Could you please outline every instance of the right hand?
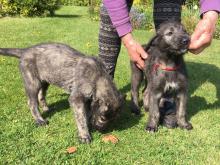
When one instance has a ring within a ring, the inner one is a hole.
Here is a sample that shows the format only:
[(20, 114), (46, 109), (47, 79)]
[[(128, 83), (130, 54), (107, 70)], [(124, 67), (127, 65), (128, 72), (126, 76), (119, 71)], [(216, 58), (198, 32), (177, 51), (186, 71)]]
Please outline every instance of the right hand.
[(147, 59), (148, 55), (140, 44), (134, 40), (131, 33), (129, 33), (127, 34), (121, 38), (124, 45), (127, 49), (128, 53), (130, 57), (130, 60), (134, 62), (137, 66), (140, 69), (144, 69), (144, 60)]
[(197, 25), (194, 32), (193, 33), (191, 37), (191, 42), (189, 46), (189, 49), (191, 53), (197, 54), (201, 53), (204, 49), (210, 45), (214, 34), (216, 25), (218, 20), (218, 13), (215, 11), (209, 11), (205, 13), (204, 13), (202, 18)]

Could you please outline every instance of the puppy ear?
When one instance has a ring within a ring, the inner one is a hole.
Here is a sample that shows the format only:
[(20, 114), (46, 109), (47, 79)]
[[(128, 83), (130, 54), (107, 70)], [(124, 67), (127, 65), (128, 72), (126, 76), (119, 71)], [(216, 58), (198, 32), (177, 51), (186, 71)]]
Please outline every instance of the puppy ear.
[(150, 45), (153, 46), (158, 44), (159, 42), (159, 38), (160, 40), (159, 34), (155, 34), (157, 35), (153, 36), (149, 42)]
[(151, 38), (147, 44), (142, 45), (142, 46), (146, 52), (147, 52), (150, 47), (156, 45), (157, 45), (158, 41), (158, 37), (159, 38), (157, 34), (155, 35)]

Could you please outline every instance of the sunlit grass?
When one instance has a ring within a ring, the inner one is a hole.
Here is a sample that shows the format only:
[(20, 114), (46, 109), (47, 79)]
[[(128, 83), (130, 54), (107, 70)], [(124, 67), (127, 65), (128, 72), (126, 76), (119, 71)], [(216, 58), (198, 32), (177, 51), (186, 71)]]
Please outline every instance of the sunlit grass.
[[(197, 165), (204, 164), (219, 164), (220, 160), (220, 93), (220, 41), (214, 40), (212, 46), (205, 51), (199, 56), (195, 56), (187, 53), (186, 58), (189, 75), (189, 95), (188, 116), (194, 127), (190, 132), (177, 129), (172, 130), (162, 127), (159, 128), (159, 132), (154, 134), (149, 134), (144, 131), (145, 124), (148, 114), (143, 112), (141, 117), (136, 117), (130, 114), (129, 106), (130, 98), (130, 74), (129, 59), (123, 46), (118, 62), (115, 79), (116, 84), (121, 91), (127, 94), (127, 101), (124, 111), (121, 116), (116, 122), (112, 124), (113, 131), (108, 133), (116, 135), (120, 140), (118, 144), (104, 144), (101, 140), (102, 134), (95, 132), (92, 133), (93, 141), (90, 145), (79, 144), (77, 138), (76, 127), (72, 112), (67, 101), (68, 95), (60, 89), (53, 87), (49, 89), (47, 98), (50, 105), (57, 110), (48, 117), (50, 124), (46, 127), (36, 127), (29, 111), (18, 67), (18, 60), (13, 58), (5, 57), (0, 56), (0, 164), (164, 164), (184, 164), (193, 164)], [(0, 19), (0, 47), (25, 47), (42, 42), (54, 41), (68, 44), (77, 49), (87, 54), (98, 55), (98, 22), (90, 21), (86, 8), (80, 7), (64, 7), (57, 12), (58, 16), (51, 18), (4, 18)], [(142, 31), (134, 31), (135, 39), (142, 43), (146, 43), (152, 35), (152, 32)], [(76, 145), (78, 149), (76, 153), (70, 155), (66, 153), (66, 148)]]

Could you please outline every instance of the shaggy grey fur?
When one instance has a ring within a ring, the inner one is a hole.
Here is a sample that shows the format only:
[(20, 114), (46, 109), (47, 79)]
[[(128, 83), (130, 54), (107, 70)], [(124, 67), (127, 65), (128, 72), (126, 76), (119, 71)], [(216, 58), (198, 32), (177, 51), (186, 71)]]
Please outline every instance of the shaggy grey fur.
[[(184, 27), (179, 23), (170, 21), (162, 24), (156, 34), (147, 45), (144, 45), (144, 50), (148, 52), (149, 56), (147, 60), (145, 60), (145, 68), (144, 72), (138, 69), (134, 63), (131, 63), (132, 73), (131, 87), (132, 99), (132, 111), (137, 114), (141, 112), (138, 103), (138, 91), (140, 83), (143, 79), (143, 74), (146, 78), (146, 87), (143, 94), (143, 99), (145, 111), (149, 109), (149, 120), (146, 128), (149, 132), (153, 132), (157, 131), (158, 126), (160, 117), (159, 105), (162, 106), (163, 98), (173, 98), (175, 101), (177, 109), (176, 117), (178, 126), (182, 128), (188, 129), (192, 129), (192, 125), (186, 120), (187, 91), (187, 74), (184, 61), (183, 56), (187, 51), (190, 39), (190, 38)], [(170, 68), (178, 68), (172, 71), (163, 70), (159, 68), (155, 68), (156, 63)]]
[(38, 103), (42, 106), (43, 111), (48, 111), (49, 109), (46, 103), (45, 97), (48, 86), (52, 84), (62, 88), (70, 94), (69, 101), (71, 107), (73, 108), (74, 112), (80, 140), (84, 143), (88, 143), (91, 141), (91, 137), (88, 125), (90, 124), (98, 130), (102, 130), (106, 128), (106, 125), (116, 117), (123, 102), (123, 97), (116, 88), (109, 75), (104, 71), (104, 67), (101, 61), (95, 57), (88, 57), (74, 49), (66, 45), (57, 43), (50, 43), (46, 44), (41, 44), (28, 48), (21, 49), (11, 48), (0, 48), (0, 54), (12, 56), (16, 57), (20, 59), (20, 70), (22, 75), (30, 109), (33, 117), (38, 125), (43, 125), (47, 124), (47, 120), (43, 119), (38, 108)]

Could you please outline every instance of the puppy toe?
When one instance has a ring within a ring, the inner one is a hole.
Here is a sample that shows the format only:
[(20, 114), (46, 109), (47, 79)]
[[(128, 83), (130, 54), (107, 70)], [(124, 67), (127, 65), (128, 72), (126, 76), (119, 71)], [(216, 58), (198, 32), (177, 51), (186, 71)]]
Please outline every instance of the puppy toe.
[(188, 122), (189, 123), (187, 123), (183, 125), (179, 124), (179, 126), (181, 129), (192, 130), (193, 128), (192, 124)]
[(185, 128), (188, 130), (192, 130), (193, 128), (192, 124), (190, 123), (188, 123)]
[(43, 126), (48, 125), (49, 121), (48, 123), (48, 120), (37, 119), (36, 121), (36, 125), (39, 126)]
[(147, 132), (152, 133), (157, 132), (158, 129), (156, 129), (158, 128), (153, 126), (147, 125), (147, 127), (145, 128)]
[(132, 105), (131, 108), (131, 112), (136, 115), (140, 115), (141, 112), (139, 107), (138, 107), (134, 105)]
[(90, 135), (86, 135), (88, 136), (79, 137), (80, 142), (83, 143), (87, 144), (91, 143), (91, 139), (92, 140)]
[(42, 108), (43, 112), (49, 112), (50, 110), (50, 108), (48, 107), (44, 107)]

